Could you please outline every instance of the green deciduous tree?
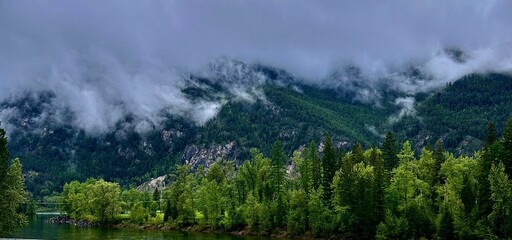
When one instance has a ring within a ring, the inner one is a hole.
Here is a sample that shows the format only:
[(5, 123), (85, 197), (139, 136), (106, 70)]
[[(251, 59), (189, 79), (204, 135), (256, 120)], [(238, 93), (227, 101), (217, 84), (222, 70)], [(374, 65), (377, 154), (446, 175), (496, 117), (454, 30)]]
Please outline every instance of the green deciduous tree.
[(144, 224), (146, 221), (148, 217), (147, 211), (144, 208), (141, 203), (136, 203), (131, 207), (130, 211), (130, 215), (129, 215), (131, 224), (132, 223), (139, 224)]
[(87, 186), (87, 198), (90, 205), (91, 213), (99, 222), (104, 223), (109, 223), (113, 221), (115, 216), (120, 213), (121, 209), (120, 192), (120, 186), (116, 183), (107, 182), (101, 179), (94, 183)]
[(434, 209), (431, 209), (432, 203), (429, 197), (430, 193), (430, 185), (417, 177), (418, 169), (418, 161), (405, 161), (402, 159), (399, 167), (395, 169), (389, 186), (386, 190), (385, 198), (387, 211), (384, 223), (379, 226), (379, 236), (386, 236), (390, 238), (399, 238), (404, 239), (425, 237), (429, 239), (435, 231), (434, 216)]

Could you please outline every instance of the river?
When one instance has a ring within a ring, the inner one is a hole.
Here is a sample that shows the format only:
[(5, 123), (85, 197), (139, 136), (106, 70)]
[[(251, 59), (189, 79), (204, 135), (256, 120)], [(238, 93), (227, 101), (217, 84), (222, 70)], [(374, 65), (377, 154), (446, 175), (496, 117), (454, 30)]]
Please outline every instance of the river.
[(225, 234), (203, 233), (191, 233), (176, 231), (144, 230), (134, 229), (122, 229), (100, 228), (88, 228), (80, 227), (64, 224), (57, 224), (47, 223), (48, 219), (55, 216), (55, 214), (39, 214), (29, 219), (29, 224), (23, 229), (14, 235), (13, 238), (38, 239), (67, 239), (71, 240), (76, 239), (100, 239), (104, 240), (125, 239), (142, 239), (146, 240), (167, 239), (183, 240), (190, 239), (243, 240), (262, 240), (266, 238), (233, 236)]

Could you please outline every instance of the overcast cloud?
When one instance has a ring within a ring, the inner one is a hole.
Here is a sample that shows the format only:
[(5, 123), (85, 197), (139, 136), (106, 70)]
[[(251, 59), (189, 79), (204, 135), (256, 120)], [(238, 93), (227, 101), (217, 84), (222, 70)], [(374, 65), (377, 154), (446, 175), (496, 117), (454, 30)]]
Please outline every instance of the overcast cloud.
[[(509, 72), (512, 68), (512, 30), (512, 0), (440, 0), (418, 1), (409, 0), (379, 1), (354, 0), (346, 1), (303, 1), (299, 0), (241, 1), (237, 0), (209, 1), (188, 0), (178, 1), (93, 0), (81, 1), (58, 0), (48, 1), (0, 0), (0, 100), (34, 90), (51, 90), (55, 92), (60, 103), (78, 115), (75, 124), (91, 132), (107, 130), (127, 113), (132, 113), (150, 124), (158, 124), (160, 111), (165, 108), (171, 113), (190, 117), (200, 125), (215, 115), (221, 103), (211, 102), (192, 103), (180, 93), (185, 73), (204, 73), (211, 62), (221, 58), (236, 59), (249, 63), (260, 63), (285, 69), (303, 82), (313, 84), (324, 84), (336, 69), (349, 64), (360, 66), (367, 82), (386, 77), (397, 90), (412, 93), (429, 90), (470, 72), (496, 70)], [(420, 63), (423, 70), (435, 79), (429, 82), (393, 77), (393, 71), (411, 63)], [(440, 51), (446, 46), (462, 48), (471, 56), (465, 64), (454, 62)]]

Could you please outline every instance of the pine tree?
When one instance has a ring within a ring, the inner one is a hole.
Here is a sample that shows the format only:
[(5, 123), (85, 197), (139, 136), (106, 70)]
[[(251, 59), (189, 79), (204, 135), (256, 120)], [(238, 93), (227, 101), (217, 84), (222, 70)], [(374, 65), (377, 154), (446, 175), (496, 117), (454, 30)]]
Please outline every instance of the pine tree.
[(484, 147), (487, 147), (491, 145), (498, 140), (495, 125), (494, 127), (494, 123), (490, 122), (489, 122), (487, 126), (485, 138), (484, 143)]
[(171, 208), (171, 204), (169, 198), (166, 202), (166, 205), (164, 213), (164, 217), (163, 221), (164, 223), (168, 222), (169, 218), (170, 218), (172, 213), (170, 212), (172, 211)]
[(153, 193), (153, 201), (158, 202), (159, 202), (160, 198), (160, 190), (159, 192), (158, 188), (155, 188), (154, 192)]
[(438, 184), (443, 184), (444, 182), (444, 180), (441, 174), (440, 175), (441, 170), (441, 166), (445, 161), (444, 151), (442, 139), (440, 139), (436, 142), (435, 149), (433, 155), (433, 156), (435, 163), (434, 167), (435, 169), (436, 176), (436, 180)]
[(475, 194), (473, 190), (472, 185), (469, 179), (468, 175), (464, 175), (463, 182), (463, 184), (460, 195), (461, 195), (461, 200), (464, 206), (465, 213), (468, 218), (470, 214), (475, 206), (476, 198)]
[(451, 212), (448, 208), (448, 207), (444, 206), (442, 209), (441, 216), (441, 220), (439, 224), (438, 233), (438, 235), (439, 239), (444, 240), (450, 240), (457, 239), (457, 236), (455, 235), (453, 222), (454, 222), (453, 216)]
[(397, 153), (398, 152), (396, 140), (391, 132), (388, 132), (382, 144), (382, 155), (384, 162), (384, 168), (386, 172), (390, 173), (394, 167), (395, 168), (398, 164), (398, 160)]
[(356, 143), (352, 149), (352, 154), (353, 160), (351, 161), (355, 164), (360, 163), (367, 163), (367, 161), (366, 161), (362, 147), (359, 143)]
[(384, 163), (382, 158), (377, 149), (373, 147), (370, 154), (370, 161), (374, 168), (375, 180), (375, 192), (376, 196), (375, 196), (377, 208), (377, 223), (381, 222), (384, 218), (384, 189), (385, 191), (384, 179), (385, 175), (384, 170)]
[(280, 141), (276, 141), (273, 145), (272, 151), (271, 162), (271, 167), (272, 187), (275, 195), (274, 196), (274, 200), (275, 200), (283, 190), (284, 174), (285, 157), (282, 150), (282, 146)]
[(492, 212), (488, 216), (492, 232), (499, 238), (508, 239), (512, 236), (512, 202), (511, 198), (512, 194), (512, 185), (506, 173), (504, 164), (500, 162), (500, 163), (492, 165), (489, 178), (491, 192)]
[(322, 160), (322, 178), (323, 194), (322, 196), (325, 204), (329, 206), (331, 201), (332, 195), (332, 191), (331, 187), (334, 176), (337, 168), (336, 165), (336, 152), (333, 146), (331, 138), (327, 136), (324, 141), (324, 146)]
[(9, 154), (7, 148), (7, 141), (6, 134), (4, 130), (5, 129), (0, 128), (0, 181), (0, 191), (6, 191), (8, 187), (6, 179), (8, 170), (9, 168)]
[(502, 142), (503, 148), (503, 154), (501, 157), (501, 159), (505, 166), (505, 171), (508, 175), (510, 178), (512, 175), (512, 114), (511, 116), (507, 121), (503, 134), (503, 138)]
[(318, 152), (316, 142), (312, 141), (309, 146), (308, 154), (306, 157), (308, 158), (312, 165), (312, 167), (313, 189), (318, 190), (320, 186), (322, 178), (321, 179), (322, 171), (322, 166), (320, 158), (318, 156)]
[(274, 214), (273, 219), (273, 225), (279, 227), (283, 225), (286, 213), (283, 196), (284, 192), (284, 188), (285, 162), (285, 158), (284, 154), (282, 150), (282, 146), (280, 141), (276, 141), (274, 144), (272, 149), (271, 164), (272, 191), (273, 196), (272, 201), (277, 204)]
[[(491, 213), (492, 209), (492, 205), (489, 200), (491, 195), (490, 190), (490, 184), (488, 178), (491, 170), (491, 166), (496, 163), (499, 162), (501, 153), (503, 148), (501, 141), (495, 141), (490, 145), (483, 147), (482, 153), (478, 161), (478, 165), (479, 169), (477, 177), (478, 182), (477, 187), (477, 195), (478, 211), (481, 216), (487, 216)], [(483, 220), (486, 221), (486, 219)]]

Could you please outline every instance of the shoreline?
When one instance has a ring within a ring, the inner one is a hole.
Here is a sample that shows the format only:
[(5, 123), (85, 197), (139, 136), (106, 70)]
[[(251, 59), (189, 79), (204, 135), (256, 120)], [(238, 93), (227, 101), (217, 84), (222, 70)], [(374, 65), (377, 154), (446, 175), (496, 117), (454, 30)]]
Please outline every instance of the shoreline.
[(335, 239), (342, 239), (338, 236), (322, 237), (315, 237), (309, 233), (305, 233), (299, 236), (290, 235), (285, 231), (282, 230), (277, 233), (272, 233), (268, 234), (264, 233), (254, 233), (247, 229), (244, 229), (231, 231), (220, 229), (213, 230), (207, 226), (202, 228), (196, 225), (183, 228), (175, 227), (168, 224), (162, 226), (152, 225), (144, 225), (128, 223), (120, 223), (105, 225), (97, 223), (92, 223), (88, 221), (75, 220), (68, 216), (61, 215), (49, 219), (47, 222), (53, 224), (64, 224), (87, 228), (97, 228), (101, 227), (115, 229), (132, 229), (152, 231), (180, 231), (190, 233), (204, 233), (221, 234), (244, 237), (257, 237), (277, 239), (295, 239), (312, 240)]

